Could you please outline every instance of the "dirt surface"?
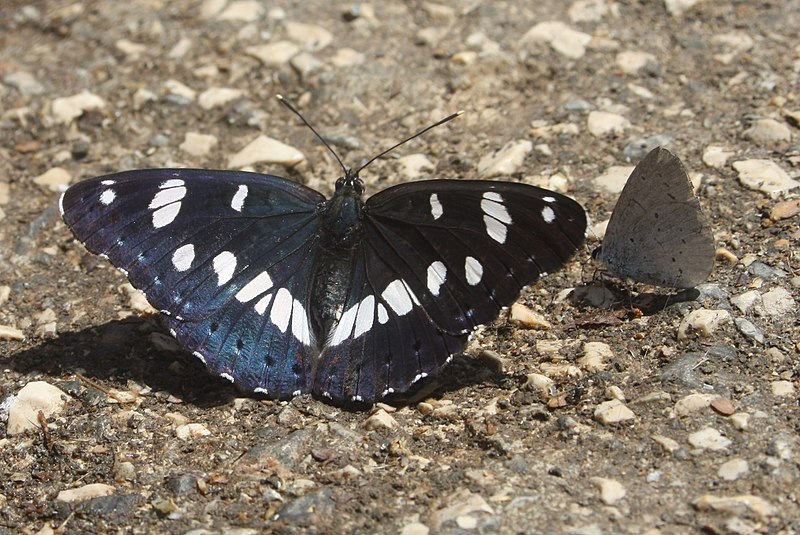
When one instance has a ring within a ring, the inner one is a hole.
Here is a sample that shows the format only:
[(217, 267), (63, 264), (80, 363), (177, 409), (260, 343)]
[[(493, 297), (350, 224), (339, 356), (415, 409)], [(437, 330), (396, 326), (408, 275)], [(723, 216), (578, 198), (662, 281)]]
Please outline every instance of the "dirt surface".
[[(682, 13), (660, 1), (386, 3), (167, 1), (160, 0), (4, 2), (0, 6), (0, 513), (0, 533), (261, 533), (675, 533), (800, 533), (800, 412), (798, 228), (791, 192), (770, 195), (742, 184), (732, 162), (766, 159), (792, 178), (799, 176), (800, 6), (796, 1), (700, 2)], [(595, 269), (586, 247), (567, 267), (526, 291), (519, 300), (551, 323), (546, 330), (528, 330), (503, 318), (483, 329), (470, 350), (418, 402), (351, 413), (303, 395), (287, 403), (249, 399), (178, 350), (119, 272), (75, 241), (57, 214), (58, 190), (71, 182), (109, 172), (146, 167), (228, 168), (231, 157), (262, 133), (303, 151), (306, 161), (290, 170), (277, 163), (255, 162), (254, 170), (289, 176), (328, 194), (341, 171), (327, 152), (273, 97), (279, 93), (291, 98), (352, 166), (447, 113), (463, 109), (466, 115), (375, 163), (363, 175), (370, 193), (411, 178), (402, 156), (419, 153), (431, 161), (420, 177), (479, 177), (482, 159), (511, 142), (530, 141), (533, 147), (505, 178), (548, 186), (579, 199), (595, 222), (607, 220), (617, 195), (597, 180), (613, 166), (633, 166), (655, 143), (668, 146), (700, 181), (699, 194), (723, 254), (693, 300), (670, 299), (639, 314), (627, 313), (628, 293), (610, 311), (566, 298), (569, 288), (586, 289)], [(9, 432), (20, 389), (41, 382), (58, 387), (67, 403), (55, 400), (27, 432)], [(697, 310), (721, 311), (680, 338), (679, 327)], [(262, 61), (253, 47), (285, 41)], [(237, 90), (232, 99), (214, 101), (214, 86)], [(209, 148), (189, 139), (187, 132), (215, 136)], [(59, 99), (83, 93), (75, 114)], [(731, 154), (716, 162), (712, 144)], [(87, 493), (78, 497), (58, 493), (75, 487)], [(293, 47), (299, 55), (283, 60), (278, 54)], [(592, 121), (617, 127), (604, 135)]]

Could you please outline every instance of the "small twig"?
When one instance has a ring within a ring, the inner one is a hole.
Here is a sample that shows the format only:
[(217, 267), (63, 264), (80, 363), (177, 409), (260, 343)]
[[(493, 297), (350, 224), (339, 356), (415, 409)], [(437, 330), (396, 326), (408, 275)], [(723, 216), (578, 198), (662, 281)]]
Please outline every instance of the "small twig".
[(44, 444), (48, 451), (52, 452), (53, 448), (53, 443), (49, 431), (46, 418), (42, 410), (38, 410), (38, 421), (41, 427), (42, 431)]
[(87, 384), (92, 387), (104, 393), (121, 404), (129, 403), (131, 402), (122, 399), (109, 389), (77, 372), (74, 373), (79, 379)]

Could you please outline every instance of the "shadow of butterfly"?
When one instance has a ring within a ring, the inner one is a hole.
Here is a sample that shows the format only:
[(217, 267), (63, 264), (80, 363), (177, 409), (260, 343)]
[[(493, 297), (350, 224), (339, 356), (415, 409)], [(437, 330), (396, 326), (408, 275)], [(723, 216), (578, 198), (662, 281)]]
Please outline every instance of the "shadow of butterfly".
[(170, 333), (211, 371), (243, 389), (280, 400), (308, 392), (337, 404), (370, 403), (389, 395), (406, 392), (423, 378), (437, 376), (456, 354), (462, 353), (474, 328), (495, 319), (502, 309), (515, 301), (524, 287), (565, 264), (583, 243), (586, 224), (585, 212), (577, 202), (561, 194), (520, 183), (477, 180), (425, 180), (395, 185), (363, 200), (364, 184), (358, 175), (366, 164), (355, 170), (344, 168), (331, 198), (286, 178), (249, 172), (189, 169), (152, 169), (126, 171), (82, 181), (68, 188), (60, 200), (61, 215), (73, 233), (87, 248), (114, 263), (164, 316)]
[(642, 283), (674, 288), (692, 288), (705, 281), (711, 273), (715, 257), (715, 247), (710, 225), (694, 192), (686, 170), (678, 157), (660, 146), (653, 150), (637, 165), (628, 179), (610, 218), (601, 246), (592, 252), (592, 256), (598, 259), (615, 274)]

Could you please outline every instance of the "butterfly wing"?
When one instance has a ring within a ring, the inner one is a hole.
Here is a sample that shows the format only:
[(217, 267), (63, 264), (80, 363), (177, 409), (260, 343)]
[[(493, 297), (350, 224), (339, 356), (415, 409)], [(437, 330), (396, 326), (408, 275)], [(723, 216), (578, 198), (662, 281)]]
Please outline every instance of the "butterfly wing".
[(64, 221), (89, 250), (104, 256), (128, 276), (132, 284), (144, 293), (150, 303), (165, 313), (171, 332), (213, 372), (236, 382), (240, 387), (282, 398), (310, 390), (312, 362), (317, 352), (308, 317), (311, 276), (318, 252), (316, 241), (319, 228), (318, 207), (326, 199), (311, 189), (279, 177), (242, 172), (181, 169), (154, 169), (123, 172), (80, 182), (67, 190), (60, 201)]
[(559, 194), (527, 185), (508, 182), (435, 180), (415, 182), (392, 187), (369, 198), (364, 207), (362, 244), (353, 266), (352, 283), (341, 320), (329, 337), (321, 356), (314, 387), (316, 393), (340, 399), (374, 400), (387, 393), (404, 391), (422, 377), (437, 375), (451, 356), (464, 350), (472, 329), (497, 317), (502, 308), (514, 302), (524, 286), (561, 267), (583, 243), (586, 226), (585, 213), (577, 202)]
[(644, 283), (680, 288), (691, 288), (707, 279), (713, 267), (715, 248), (710, 226), (693, 191), (686, 171), (680, 160), (666, 149), (656, 147), (636, 167), (629, 178), (618, 200), (610, 219), (599, 255), (601, 260), (617, 274)]

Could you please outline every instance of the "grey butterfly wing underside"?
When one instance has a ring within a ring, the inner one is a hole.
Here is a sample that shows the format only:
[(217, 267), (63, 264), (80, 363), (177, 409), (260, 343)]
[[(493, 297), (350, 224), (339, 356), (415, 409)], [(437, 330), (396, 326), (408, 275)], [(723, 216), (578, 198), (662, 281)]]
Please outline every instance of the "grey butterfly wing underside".
[(617, 202), (608, 225), (599, 257), (616, 274), (643, 283), (679, 288), (690, 288), (705, 281), (713, 268), (715, 247), (710, 225), (693, 190), (685, 168), (679, 159), (666, 149), (659, 147), (650, 152), (636, 167), (629, 178)]

